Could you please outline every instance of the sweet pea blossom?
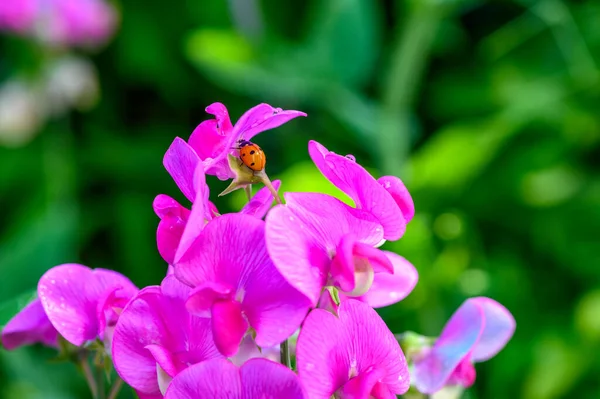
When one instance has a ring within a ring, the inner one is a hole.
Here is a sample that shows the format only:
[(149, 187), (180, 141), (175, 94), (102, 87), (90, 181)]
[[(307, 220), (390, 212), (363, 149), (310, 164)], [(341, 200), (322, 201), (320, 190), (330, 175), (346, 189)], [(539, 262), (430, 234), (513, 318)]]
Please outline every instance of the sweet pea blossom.
[(262, 103), (252, 108), (242, 115), (235, 125), (232, 125), (227, 109), (223, 104), (216, 102), (206, 107), (206, 112), (215, 116), (215, 119), (207, 120), (198, 125), (189, 138), (188, 142), (200, 157), (204, 166), (204, 170), (206, 174), (217, 176), (221, 181), (236, 177), (228, 163), (227, 155), (235, 152), (234, 148), (239, 139), (249, 140), (256, 135), (261, 132), (275, 128), (299, 116), (307, 116), (303, 112), (291, 110), (284, 110)]
[(367, 171), (355, 161), (353, 156), (342, 156), (334, 153), (312, 139), (309, 143), (309, 153), (314, 163), (324, 176), (353, 200), (356, 207), (372, 213), (383, 227), (385, 240), (397, 240), (404, 234), (407, 223), (414, 217), (414, 203), (408, 191), (400, 179), (394, 176), (384, 176), (377, 180)]
[(80, 346), (86, 342), (98, 338), (110, 342), (113, 330), (121, 310), (138, 290), (129, 279), (115, 271), (102, 269), (91, 269), (85, 266), (77, 264), (63, 264), (48, 270), (40, 279), (38, 285), (38, 296), (45, 312), (51, 323), (60, 335), (75, 346)]
[(407, 296), (415, 286), (418, 277), (416, 271), (412, 265), (399, 256), (376, 248), (384, 239), (384, 230), (378, 219), (369, 211), (350, 207), (337, 199), (328, 195), (315, 193), (284, 193), (286, 204), (274, 207), (267, 216), (266, 240), (269, 254), (278, 270), (289, 283), (309, 298), (313, 305), (317, 304), (322, 288), (326, 286), (335, 286), (346, 296), (360, 297), (374, 306), (384, 306), (397, 302)]
[(356, 300), (348, 300), (340, 304), (337, 317), (328, 311), (321, 309), (314, 309), (305, 320), (298, 339), (296, 350), (298, 375), (307, 393), (307, 399), (329, 399), (333, 396), (339, 399), (368, 398), (392, 399), (408, 390), (410, 385), (408, 367), (403, 353), (394, 336), (377, 313), (368, 305)]
[(453, 315), (445, 326), (440, 336), (432, 347), (427, 349), (419, 356), (415, 358), (413, 380), (414, 384), (419, 391), (426, 394), (435, 393), (446, 385), (459, 385), (465, 387), (469, 387), (474, 383), (476, 375), (473, 363), (485, 361), (493, 357), (505, 346), (512, 336), (515, 330), (516, 324), (512, 314), (501, 304), (487, 297), (468, 298)]
[(173, 380), (164, 399), (250, 399), (266, 398), (305, 399), (305, 394), (298, 378), (294, 372), (280, 364), (264, 359), (250, 359), (239, 368), (225, 359), (216, 359), (203, 362), (188, 368)]
[(46, 314), (39, 299), (34, 299), (7, 323), (3, 329), (1, 336), (2, 346), (8, 350), (16, 349), (21, 346), (37, 343), (52, 347), (57, 347), (58, 333), (51, 323)]
[[(203, 228), (206, 223), (218, 215), (219, 211), (209, 199), (209, 189), (206, 183), (204, 171), (200, 159), (192, 147), (182, 139), (176, 137), (163, 158), (163, 164), (181, 191), (192, 204), (191, 211), (166, 194), (161, 194), (156, 197), (153, 204), (154, 211), (161, 220), (157, 230), (157, 243), (159, 252), (167, 263), (172, 264), (180, 258)], [(252, 215), (258, 218), (263, 218), (273, 203), (272, 195), (267, 188), (263, 186), (242, 209), (240, 213)], [(273, 184), (277, 189), (281, 183), (274, 180)]]
[(112, 349), (112, 353), (115, 369), (122, 379), (139, 392), (146, 395), (163, 395), (170, 380), (190, 365), (206, 360), (222, 356), (215, 346), (209, 320), (193, 316), (186, 310), (185, 303), (192, 289), (178, 281), (174, 275), (167, 275), (159, 286), (150, 286), (141, 290), (124, 309), (115, 328)]
[(189, 310), (203, 317), (210, 317), (216, 345), (225, 356), (233, 356), (238, 350), (240, 343), (250, 328), (256, 333), (255, 342), (262, 347), (272, 347), (285, 340), (299, 327), (309, 308), (310, 304), (305, 297), (288, 283), (275, 268), (265, 249), (265, 222), (252, 216), (241, 214), (227, 214), (214, 219), (208, 223), (181, 259), (174, 264), (175, 274), (180, 280), (194, 288), (187, 303)]
[(0, 28), (20, 34), (32, 36), (52, 45), (76, 46), (99, 45), (105, 42), (112, 34), (115, 28), (117, 18), (115, 9), (108, 3), (102, 0), (1, 0), (0, 5)]

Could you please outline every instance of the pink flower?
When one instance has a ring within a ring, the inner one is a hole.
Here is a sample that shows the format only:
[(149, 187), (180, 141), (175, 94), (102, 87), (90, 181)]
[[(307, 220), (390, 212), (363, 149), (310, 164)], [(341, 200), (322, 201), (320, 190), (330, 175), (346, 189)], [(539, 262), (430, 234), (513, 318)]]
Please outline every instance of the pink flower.
[[(192, 204), (191, 212), (171, 197), (161, 194), (156, 197), (153, 205), (155, 213), (161, 219), (157, 231), (157, 243), (159, 252), (167, 263), (172, 264), (182, 256), (203, 228), (206, 223), (214, 218), (218, 213), (216, 206), (209, 199), (209, 189), (206, 183), (202, 164), (194, 149), (181, 138), (176, 138), (166, 152), (163, 161), (165, 167), (181, 191)], [(263, 187), (240, 212), (252, 215), (258, 218), (263, 218), (271, 206), (273, 199), (271, 194), (267, 188)], [(273, 184), (278, 189), (280, 182), (276, 180)]]
[(0, 30), (6, 30), (18, 33), (23, 33), (29, 30), (33, 27), (37, 10), (38, 9), (37, 0), (2, 0), (0, 3)]
[(323, 309), (314, 309), (306, 318), (299, 336), (296, 350), (298, 374), (307, 394), (307, 399), (328, 399), (334, 394), (336, 398), (345, 399), (374, 397), (384, 399), (394, 399), (396, 395), (403, 394), (409, 389), (409, 374), (406, 360), (398, 343), (383, 321), (373, 309), (360, 301), (349, 300), (341, 303), (338, 310), (338, 317)]
[(126, 277), (117, 272), (103, 269), (91, 269), (85, 266), (77, 264), (63, 264), (48, 270), (40, 279), (38, 285), (38, 295), (46, 315), (61, 336), (74, 345), (80, 346), (86, 342), (98, 338), (109, 342), (120, 311), (138, 290)]
[(15, 349), (21, 346), (37, 343), (41, 343), (47, 346), (56, 347), (57, 345), (58, 333), (49, 320), (43, 308), (39, 299), (35, 299), (24, 308), (8, 322), (2, 331), (1, 339), (3, 347), (9, 350)]
[(36, 37), (53, 45), (79, 46), (94, 45), (99, 45), (105, 42), (112, 34), (115, 28), (117, 16), (114, 8), (106, 2), (101, 0), (3, 0), (0, 5), (0, 29), (6, 29), (21, 34), (25, 34)]
[(224, 359), (216, 359), (200, 363), (189, 368), (177, 376), (172, 382), (164, 399), (247, 399), (270, 398), (301, 399), (305, 398), (303, 389), (297, 377), (292, 371), (281, 365), (265, 359), (253, 359), (248, 361), (239, 368)]
[(236, 177), (229, 167), (226, 154), (233, 154), (235, 145), (239, 139), (249, 140), (257, 134), (261, 132), (275, 128), (299, 116), (307, 116), (301, 111), (285, 111), (280, 108), (274, 108), (267, 104), (260, 104), (252, 108), (242, 115), (233, 127), (226, 107), (220, 103), (213, 103), (206, 108), (206, 112), (214, 115), (216, 119), (204, 121), (194, 130), (189, 139), (189, 143), (199, 156), (203, 163), (205, 173), (217, 176), (221, 181)]
[(304, 296), (285, 281), (274, 266), (265, 249), (265, 222), (252, 216), (240, 214), (226, 214), (209, 222), (187, 251), (175, 265), (175, 275), (181, 280), (194, 288), (187, 303), (188, 309), (198, 315), (211, 318), (212, 328), (217, 347), (226, 356), (232, 356), (236, 353), (244, 335), (252, 328), (256, 333), (255, 340), (260, 347), (273, 347), (294, 333), (304, 318), (310, 305)]
[(374, 306), (384, 306), (397, 302), (407, 296), (413, 289), (418, 278), (416, 270), (405, 260), (397, 255), (374, 248), (384, 240), (384, 230), (378, 219), (369, 211), (350, 207), (335, 198), (324, 194), (310, 193), (285, 193), (286, 204), (274, 207), (267, 216), (266, 238), (268, 251), (277, 269), (291, 285), (308, 297), (313, 305), (317, 304), (323, 286), (335, 286), (346, 296), (358, 297)]
[(148, 395), (158, 395), (165, 392), (169, 381), (189, 365), (221, 356), (214, 343), (209, 321), (192, 315), (185, 309), (185, 302), (192, 289), (180, 282), (171, 274), (165, 278), (160, 286), (153, 286), (142, 289), (123, 310), (114, 332), (112, 351), (113, 361), (117, 372), (123, 380), (139, 392)]
[(515, 321), (511, 313), (503, 306), (497, 302), (487, 297), (477, 297), (466, 300), (450, 319), (432, 348), (428, 349), (420, 356), (415, 359), (413, 379), (417, 389), (426, 394), (432, 394), (447, 385), (460, 385), (467, 387), (472, 385), (476, 376), (473, 363), (485, 361), (493, 357), (503, 348), (513, 335), (516, 325)]
[(372, 213), (383, 227), (385, 240), (397, 240), (404, 234), (407, 223), (414, 217), (414, 203), (408, 191), (400, 179), (394, 176), (385, 176), (377, 180), (350, 156), (341, 156), (330, 151), (316, 141), (309, 141), (309, 153), (314, 163), (324, 176), (353, 200), (358, 208)]

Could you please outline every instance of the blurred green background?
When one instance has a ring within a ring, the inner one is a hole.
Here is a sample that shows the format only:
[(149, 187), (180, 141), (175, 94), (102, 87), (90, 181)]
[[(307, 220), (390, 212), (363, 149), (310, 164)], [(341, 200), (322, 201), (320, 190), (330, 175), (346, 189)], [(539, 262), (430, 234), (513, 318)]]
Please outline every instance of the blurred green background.
[[(515, 337), (497, 357), (477, 366), (478, 379), (464, 398), (598, 398), (600, 394), (600, 118), (600, 1), (537, 1), (415, 0), (411, 1), (321, 0), (287, 3), (275, 0), (232, 0), (226, 1), (120, 1), (121, 25), (110, 45), (88, 56), (96, 67), (100, 91), (97, 105), (86, 111), (74, 110), (46, 121), (36, 134), (0, 147), (0, 303), (32, 290), (45, 270), (60, 263), (74, 262), (122, 271), (139, 286), (158, 284), (167, 269), (154, 244), (158, 220), (151, 209), (154, 196), (164, 192), (186, 203), (162, 165), (162, 156), (175, 136), (187, 139), (196, 125), (208, 117), (203, 108), (216, 100), (226, 104), (234, 121), (246, 110), (260, 102), (307, 112), (309, 117), (298, 119), (254, 139), (266, 151), (270, 178), (283, 180), (282, 191), (325, 191), (342, 197), (315, 169), (307, 155), (307, 141), (313, 138), (339, 154), (352, 154), (375, 175), (400, 175), (413, 195), (417, 212), (402, 240), (384, 246), (408, 258), (421, 273), (418, 287), (405, 301), (379, 311), (394, 332), (409, 330), (436, 336), (449, 316), (468, 296), (489, 295), (510, 309), (518, 322)], [(0, 353), (0, 398), (88, 398), (88, 390), (72, 365), (47, 363), (53, 352), (37, 347)], [(0, 38), (0, 82), (15, 76), (35, 76), (47, 56), (25, 39), (5, 35)], [(228, 184), (209, 177), (212, 198), (223, 213), (243, 206), (243, 194), (215, 197)], [(122, 391), (122, 398), (133, 397), (129, 391)]]

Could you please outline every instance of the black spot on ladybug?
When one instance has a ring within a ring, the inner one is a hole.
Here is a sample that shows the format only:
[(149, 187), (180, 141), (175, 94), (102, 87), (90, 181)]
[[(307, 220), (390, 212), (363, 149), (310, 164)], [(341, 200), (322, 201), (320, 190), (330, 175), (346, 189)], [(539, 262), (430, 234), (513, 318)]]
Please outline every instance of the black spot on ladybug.
[(250, 152), (250, 156), (251, 155), (255, 154), (256, 151), (255, 150), (251, 150)]
[(247, 154), (245, 153), (243, 153), (242, 156), (243, 157)]
[(251, 166), (254, 166), (256, 164), (253, 162), (252, 161)]

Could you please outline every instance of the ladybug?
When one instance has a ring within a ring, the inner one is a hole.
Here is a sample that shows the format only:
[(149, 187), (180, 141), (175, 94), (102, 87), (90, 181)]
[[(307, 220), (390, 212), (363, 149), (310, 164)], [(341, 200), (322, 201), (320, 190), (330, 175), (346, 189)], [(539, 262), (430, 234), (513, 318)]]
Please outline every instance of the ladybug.
[(239, 157), (243, 164), (249, 168), (254, 171), (260, 171), (264, 169), (266, 162), (266, 157), (264, 153), (261, 148), (257, 145), (249, 141), (241, 139), (237, 142), (238, 146), (239, 147), (235, 148), (239, 150)]

